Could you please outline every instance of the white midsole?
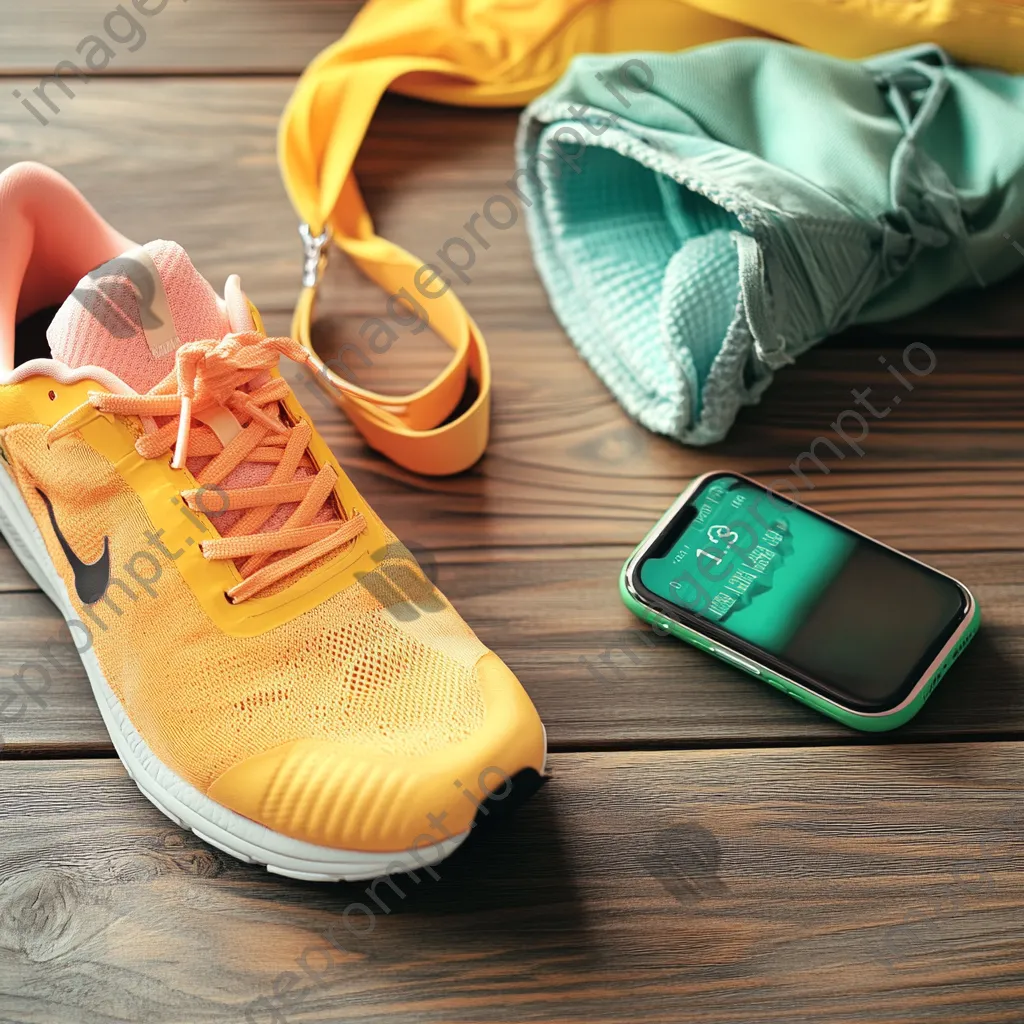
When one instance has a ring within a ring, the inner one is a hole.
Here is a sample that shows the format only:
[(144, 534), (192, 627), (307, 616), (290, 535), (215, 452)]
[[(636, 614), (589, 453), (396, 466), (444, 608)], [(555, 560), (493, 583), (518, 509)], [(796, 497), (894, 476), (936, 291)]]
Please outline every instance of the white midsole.
[[(396, 852), (374, 853), (330, 848), (287, 837), (236, 813), (206, 796), (160, 761), (136, 731), (104, 675), (92, 646), (79, 652), (101, 714), (117, 754), (143, 795), (168, 817), (217, 848), (244, 861), (262, 863), (272, 872), (306, 880), (322, 881), (371, 879), (385, 874), (413, 871), (437, 863), (452, 853), (467, 837), (469, 832), (447, 838), (434, 845)], [(0, 530), (28, 573), (68, 621), (78, 621), (65, 586), (53, 566), (41, 534), (16, 484), (5, 470), (0, 467)]]

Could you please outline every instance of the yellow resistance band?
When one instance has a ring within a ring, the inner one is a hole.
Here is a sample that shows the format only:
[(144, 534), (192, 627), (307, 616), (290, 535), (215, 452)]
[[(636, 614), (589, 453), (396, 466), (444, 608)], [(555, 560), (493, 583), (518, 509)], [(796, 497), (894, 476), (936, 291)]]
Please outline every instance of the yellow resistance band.
[[(484, 337), (440, 271), (376, 234), (351, 168), (382, 94), (388, 89), (445, 103), (485, 106), (521, 105), (553, 84), (574, 53), (646, 48), (668, 50), (743, 33), (742, 27), (689, 9), (677, 0), (630, 0), (629, 4), (572, 0), (545, 0), (532, 5), (498, 0), (475, 4), (472, 15), (440, 0), (371, 0), (342, 39), (319, 55), (305, 71), (284, 113), (279, 136), (279, 153), (285, 184), (302, 221), (307, 254), (303, 284), (292, 327), (293, 336), (311, 353), (318, 380), (372, 446), (406, 469), (429, 475), (454, 474), (479, 460), (488, 442), (491, 390), (490, 367)], [(429, 325), (454, 351), (446, 368), (421, 391), (399, 397), (367, 391), (334, 372), (312, 351), (311, 326), (318, 283), (332, 242), (350, 257), (364, 273), (400, 303), (404, 295), (429, 312)], [(460, 11), (468, 20), (456, 23), (452, 20)]]
[[(841, 56), (854, 57), (933, 38), (959, 58), (1013, 68), (1024, 60), (1021, 43), (1024, 0), (888, 0), (866, 4), (863, 0), (588, 0), (479, 0), (457, 4), (444, 0), (370, 0), (342, 39), (318, 55), (303, 75), (284, 113), (279, 136), (279, 155), (286, 187), (304, 224), (306, 269), (292, 335), (313, 354), (318, 379), (372, 446), (409, 470), (437, 476), (469, 468), (483, 454), (489, 431), (490, 371), (485, 340), (444, 277), (403, 249), (376, 235), (351, 169), (380, 99), (386, 89), (437, 102), (476, 106), (522, 105), (555, 83), (574, 54), (584, 52), (673, 51), (734, 36), (770, 33)], [(405, 396), (385, 396), (361, 388), (330, 370), (313, 352), (310, 333), (316, 290), (331, 240), (392, 297), (389, 309), (405, 295), (430, 311), (429, 324), (454, 351), (447, 368), (422, 390)]]

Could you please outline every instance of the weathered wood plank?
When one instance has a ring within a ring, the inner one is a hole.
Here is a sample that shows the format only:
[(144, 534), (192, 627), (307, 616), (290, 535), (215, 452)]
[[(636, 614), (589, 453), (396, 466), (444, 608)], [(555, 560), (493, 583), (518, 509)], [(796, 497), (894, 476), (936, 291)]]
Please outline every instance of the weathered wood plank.
[[(289, 372), (315, 420), (367, 496), (392, 527), (437, 567), (437, 581), (479, 632), (519, 673), (542, 710), (556, 748), (667, 744), (798, 743), (809, 736), (854, 741), (857, 737), (672, 640), (654, 646), (618, 602), (616, 572), (634, 544), (694, 473), (728, 466), (770, 481), (779, 477), (848, 404), (849, 388), (873, 386), (880, 395), (889, 375), (877, 362), (878, 353), (899, 359), (899, 349), (817, 349), (783, 375), (758, 407), (747, 412), (728, 441), (710, 450), (688, 450), (632, 425), (563, 340), (552, 334), (499, 332), (493, 339), (497, 377), (494, 439), (485, 461), (470, 473), (449, 480), (427, 480), (402, 471), (367, 451), (345, 419), (294, 371)], [(1013, 351), (937, 349), (937, 367), (891, 415), (874, 423), (859, 458), (852, 450), (826, 475), (806, 465), (808, 502), (955, 574), (975, 590), (986, 617), (986, 628), (920, 719), (903, 736), (1019, 734), (1024, 725), (1024, 625), (1020, 542), (1024, 473), (1017, 442), (1024, 371)], [(80, 666), (58, 616), (19, 567), (9, 566), (0, 588), (16, 592), (0, 601), (0, 635), (7, 686), (20, 673), (33, 691), (50, 680), (46, 696), (13, 704), (1, 729), (11, 754), (110, 749)], [(405, 340), (379, 359), (377, 369), (412, 385), (428, 363)]]
[(0, 997), (4, 1018), (26, 1024), (288, 1021), (377, 1024), (654, 1021), (663, 1024), (854, 1021), (870, 1024), (977, 1021), (1018, 1024), (1024, 963), (1024, 895), (1018, 882), (1023, 865), (1024, 745), (1003, 744), (557, 756), (552, 781), (513, 817), (477, 838), (432, 876), (398, 877), (394, 884), (320, 886), (283, 880), (228, 858), (161, 817), (113, 762), (25, 763), (0, 767), (5, 796), (4, 844), (0, 856)]
[[(0, 148), (5, 162), (36, 158), (66, 173), (127, 235), (143, 241), (171, 235), (188, 249), (201, 270), (219, 286), (228, 274), (237, 272), (256, 303), (265, 311), (285, 311), (294, 304), (301, 264), (295, 218), (277, 173), (275, 146), (276, 123), (295, 82), (292, 78), (199, 77), (124, 81), (95, 79), (75, 89), (74, 99), (53, 95), (60, 110), (44, 127), (13, 98), (0, 112)], [(444, 108), (398, 97), (386, 97), (355, 167), (380, 231), (427, 261), (454, 236), (467, 236), (465, 225), (495, 193), (515, 198), (507, 184), (515, 169), (512, 142), (518, 116), (515, 111)], [(522, 216), (506, 230), (485, 229), (487, 248), (474, 244), (474, 263), (458, 293), (485, 330), (556, 327), (545, 294), (534, 272)], [(1024, 320), (1019, 277), (985, 293), (966, 292), (937, 314), (871, 330), (987, 337), (1021, 337)], [(334, 267), (330, 273), (337, 281), (345, 314), (381, 316), (387, 298), (353, 273)], [(7, 85), (27, 95), (37, 82), (12, 77)]]
[(23, 568), (18, 560), (1, 536), (0, 538), (0, 593), (21, 593), (27, 591), (34, 591), (38, 589), (29, 575)]
[[(173, 237), (189, 251), (201, 271), (219, 288), (230, 273), (239, 272), (255, 301), (268, 308), (286, 308), (293, 300), (302, 258), (295, 218), (278, 175), (275, 150), (275, 125), (293, 84), (289, 79), (171, 79), (155, 80), (94, 80), (76, 91), (74, 100), (60, 100), (61, 112), (44, 128), (12, 100), (0, 115), (0, 141), (5, 163), (26, 159), (40, 160), (65, 173), (109, 219), (134, 240)], [(31, 88), (31, 79), (10, 79), (10, 88)]]
[[(2, 542), (0, 549), (0, 801), (0, 1021), (41, 1024), (357, 1021), (363, 1024), (618, 1022), (662, 1024), (1020, 1022), (1024, 957), (1021, 890), (1024, 708), (1024, 461), (1018, 444), (1024, 422), (1021, 276), (988, 293), (964, 293), (901, 323), (848, 333), (800, 359), (717, 447), (690, 451), (631, 424), (559, 331), (535, 274), (521, 218), (480, 250), (459, 293), (490, 339), (496, 378), (493, 442), (483, 463), (462, 477), (428, 482), (371, 454), (340, 414), (288, 370), (311, 414), (375, 508), (416, 548), (462, 613), (519, 674), (539, 705), (555, 750), (788, 745), (788, 749), (555, 754), (553, 781), (511, 822), (480, 837), (431, 877), (376, 888), (387, 912), (360, 886), (319, 887), (279, 879), (231, 860), (175, 827), (142, 798), (116, 762), (66, 628)], [(933, 346), (938, 365), (861, 439), (862, 457), (846, 443), (801, 485), (807, 501), (964, 579), (986, 613), (982, 632), (911, 727), (878, 739), (850, 733), (690, 648), (646, 631), (618, 602), (615, 576), (633, 544), (693, 474), (722, 466), (777, 480), (852, 405), (851, 388), (891, 398), (897, 386), (880, 365), (919, 338)], [(237, 271), (274, 330), (284, 334), (301, 264), (294, 216), (278, 177), (273, 143), (278, 115), (304, 62), (341, 33), (358, 5), (350, 0), (171, 0), (134, 54), (120, 43), (104, 77), (80, 85), (44, 127), (10, 95), (0, 114), (0, 162), (39, 158), (63, 170), (130, 236), (178, 238), (216, 285)], [(381, 231), (428, 260), (512, 175), (516, 111), (460, 111), (387, 98), (356, 168)], [(0, 75), (26, 95), (116, 6), (111, 0), (0, 0)], [(329, 269), (318, 336), (325, 356), (359, 337), (364, 318), (385, 315), (385, 299), (336, 258)], [(393, 389), (421, 385), (443, 362), (443, 348), (405, 334), (361, 373), (361, 382)], [(916, 744), (947, 737), (1005, 742)], [(100, 760), (32, 761), (91, 754)]]
[[(727, 746), (821, 742), (906, 742), (916, 737), (1019, 736), (1024, 730), (1024, 555), (1002, 553), (934, 554), (932, 562), (970, 583), (986, 618), (981, 632), (943, 682), (921, 715), (901, 731), (872, 740), (835, 724), (722, 663), (671, 638), (660, 638), (632, 617), (618, 599), (616, 580), (622, 559), (605, 549), (575, 546), (562, 551), (539, 552), (514, 548), (427, 552), (430, 573), (487, 644), (495, 649), (521, 677), (545, 721), (553, 750), (603, 749), (636, 746)], [(111, 748), (70, 635), (49, 600), (37, 594), (0, 595), (0, 698), (10, 696), (0, 721), (6, 756), (41, 756)]]
[[(494, 333), (495, 391), (492, 440), (485, 458), (471, 472), (447, 479), (427, 479), (401, 470), (369, 450), (344, 416), (298, 367), (283, 368), (312, 418), (370, 501), (400, 535), (431, 549), (489, 546), (552, 549), (574, 544), (633, 546), (694, 474), (724, 467), (793, 486), (804, 501), (908, 552), (1020, 550), (1024, 510), (1024, 465), (1018, 440), (1023, 413), (1024, 367), (1015, 350), (937, 350), (938, 366), (903, 403), (882, 420), (871, 420), (859, 454), (831, 425), (846, 410), (854, 409), (851, 388), (882, 394), (888, 376), (876, 358), (899, 359), (899, 349), (814, 350), (780, 376), (757, 407), (746, 409), (726, 442), (705, 449), (688, 449), (632, 424), (563, 338), (551, 332)], [(377, 360), (378, 380), (360, 376), (360, 382), (419, 385), (429, 378), (415, 343), (403, 338)], [(814, 449), (825, 461), (820, 469), (804, 455), (818, 437), (832, 440), (840, 459), (822, 444)], [(18, 572), (0, 575), (0, 588), (24, 589), (26, 578)], [(848, 440), (855, 443), (860, 431), (854, 420), (844, 420)]]
[[(44, 127), (13, 98), (0, 113), (0, 145), (5, 163), (36, 158), (68, 175), (110, 221), (137, 241), (171, 235), (189, 250), (200, 270), (219, 286), (229, 273), (238, 273), (254, 301), (266, 311), (292, 309), (302, 267), (296, 217), (280, 179), (276, 158), (276, 123), (294, 85), (294, 78), (198, 78), (120, 81), (96, 79), (74, 91), (74, 99), (54, 95), (60, 110)], [(427, 261), (509, 179), (514, 169), (512, 145), (516, 112), (443, 108), (390, 96), (383, 104), (356, 169), (381, 230)], [(531, 260), (522, 218), (480, 253), (479, 270), (462, 289), (470, 307), (515, 316), (515, 324), (554, 323)], [(342, 277), (347, 311), (375, 315), (384, 308), (386, 296), (351, 272)], [(25, 93), (34, 85), (30, 79), (9, 79), (8, 85)]]
[(0, 74), (51, 75), (59, 62), (68, 60), (87, 73), (103, 75), (298, 73), (321, 50), (341, 36), (362, 4), (361, 0), (250, 0), (243, 6), (227, 0), (140, 0), (123, 4), (128, 16), (110, 16), (119, 5), (112, 0), (35, 0), (31, 3), (0, 0)]
[[(936, 350), (937, 368), (881, 420), (866, 415), (863, 428), (843, 411), (857, 411), (850, 389), (883, 397), (879, 412), (893, 395), (890, 376), (877, 359), (900, 360), (901, 347), (813, 350), (779, 376), (758, 406), (744, 410), (726, 441), (706, 448), (686, 448), (632, 424), (558, 331), (491, 331), (495, 386), (492, 440), (484, 460), (470, 473), (447, 479), (425, 479), (403, 471), (371, 453), (340, 412), (297, 369), (285, 368), (309, 414), (367, 495), (392, 525), (428, 547), (477, 546), (480, 538), (465, 531), (467, 518), (487, 512), (487, 544), (556, 547), (572, 544), (635, 544), (695, 474), (727, 467), (770, 482), (785, 481), (806, 502), (896, 546), (912, 550), (1019, 550), (1024, 514), (1024, 464), (1017, 439), (1023, 414), (1024, 364), (1015, 350)], [(376, 376), (361, 371), (359, 382), (419, 386), (430, 378), (414, 340), (401, 337), (386, 354), (374, 356)], [(802, 456), (820, 436), (836, 446), (816, 445), (822, 467)]]
[[(489, 334), (495, 365), (494, 431), (488, 455), (473, 472), (434, 482), (401, 471), (369, 452), (342, 415), (290, 370), (315, 420), (367, 496), (395, 529), (443, 563), (441, 583), (484, 636), (520, 670), (552, 724), (555, 744), (710, 742), (845, 734), (694, 653), (674, 650), (648, 690), (635, 683), (626, 700), (593, 699), (592, 677), (579, 657), (613, 648), (629, 621), (614, 592), (616, 567), (687, 480), (705, 469), (729, 467), (772, 481), (783, 477), (818, 436), (841, 442), (825, 473), (810, 468), (802, 491), (810, 502), (887, 542), (933, 558), (975, 584), (976, 552), (1019, 552), (1024, 473), (1019, 447), (1024, 369), (1013, 347), (935, 347), (936, 367), (883, 419), (870, 421), (861, 456), (829, 426), (854, 405), (850, 390), (869, 387), (887, 403), (900, 388), (877, 359), (898, 363), (908, 339), (840, 339), (808, 354), (781, 374), (758, 408), (746, 410), (726, 443), (691, 451), (632, 425), (579, 358), (551, 317), (519, 224), (482, 253), (463, 297)], [(292, 214), (278, 182), (272, 142), (274, 124), (291, 82), (272, 79), (195, 79), (92, 83), (49, 128), (3, 125), (13, 155), (48, 158), (64, 169), (127, 231), (138, 238), (174, 233), (214, 281), (240, 269), (273, 329), (284, 332), (298, 264)], [(445, 110), (405, 101), (388, 101), (359, 164), (364, 184), (384, 228), (412, 250), (429, 255), (508, 178), (513, 112)], [(78, 667), (54, 671), (58, 727), (48, 731), (15, 723), (4, 731), (13, 749), (105, 743)], [(384, 313), (382, 298), (335, 262), (325, 292), (322, 351), (329, 356), (343, 339), (366, 346), (358, 331), (364, 317)], [(366, 383), (412, 387), (426, 379), (443, 352), (405, 334), (364, 373)], [(60, 626), (40, 596), (12, 597), (11, 674)], [(1020, 671), (1017, 622), (982, 659), (984, 673), (1012, 692)], [(977, 711), (958, 707), (936, 728), (985, 732), (1006, 727), (1003, 689)], [(1012, 559), (998, 554), (979, 592), (984, 607), (1021, 578)], [(706, 704), (704, 679), (736, 687), (716, 705)], [(21, 571), (8, 565), (0, 589), (34, 589)], [(518, 622), (531, 641), (510, 639), (506, 622)], [(680, 701), (679, 675), (691, 679), (687, 702)]]

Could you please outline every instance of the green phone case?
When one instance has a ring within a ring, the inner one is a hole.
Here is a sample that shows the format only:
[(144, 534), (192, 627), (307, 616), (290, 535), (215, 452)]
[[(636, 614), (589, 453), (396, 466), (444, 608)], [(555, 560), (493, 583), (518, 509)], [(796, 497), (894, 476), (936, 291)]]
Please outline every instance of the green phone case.
[[(729, 651), (723, 651), (711, 639), (640, 602), (630, 591), (627, 580), (628, 571), (635, 558), (653, 536), (659, 532), (670, 513), (666, 513), (628, 558), (620, 574), (620, 594), (627, 607), (639, 618), (664, 632), (670, 634), (783, 691), (794, 699), (851, 728), (869, 732), (887, 731), (903, 725), (919, 712), (939, 682), (976, 633), (981, 619), (980, 608), (971, 596), (974, 609), (971, 618), (961, 629), (945, 658), (938, 664), (910, 700), (890, 712), (869, 714), (845, 707), (809, 689), (800, 683), (780, 676), (764, 665)], [(694, 491), (698, 479), (684, 494)]]

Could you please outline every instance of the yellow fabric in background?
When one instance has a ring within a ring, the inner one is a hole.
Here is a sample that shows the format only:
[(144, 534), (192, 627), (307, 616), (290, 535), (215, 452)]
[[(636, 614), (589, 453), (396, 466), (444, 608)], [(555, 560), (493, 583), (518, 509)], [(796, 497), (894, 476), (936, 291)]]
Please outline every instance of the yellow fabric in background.
[[(420, 259), (376, 234), (351, 168), (380, 99), (387, 89), (418, 98), (459, 105), (519, 107), (552, 86), (575, 54), (652, 50), (671, 52), (736, 36), (771, 34), (842, 57), (862, 57), (918, 42), (937, 42), (961, 62), (989, 64), (1010, 71), (1024, 71), (1024, 0), (562, 0), (372, 0), (359, 13), (343, 38), (316, 57), (302, 76), (284, 112), (279, 135), (279, 157), (287, 190), (302, 221), (317, 235), (329, 228), (334, 242), (386, 293), (429, 297), (430, 327), (454, 349), (450, 364), (430, 385), (409, 396), (386, 396), (361, 389), (323, 366), (312, 347), (311, 330), (316, 284), (305, 284), (293, 323), (293, 334), (313, 355), (319, 379), (372, 446), (405, 467), (421, 473), (446, 474), (466, 469), (483, 453), (489, 432), (490, 369), (484, 338), (451, 288), (428, 296), (416, 285), (430, 275)], [(454, 415), (471, 379), (478, 390), (469, 407)], [(323, 266), (316, 246), (307, 255), (307, 266)]]
[(1024, 0), (687, 0), (692, 6), (723, 18), (729, 18), (809, 48), (840, 57), (859, 58), (923, 42), (937, 43), (960, 63), (985, 65), (1011, 72), (1024, 72)]
[(357, 193), (345, 196), (341, 210), (335, 208), (380, 97), (386, 90), (441, 103), (471, 106), (522, 106), (554, 84), (575, 54), (649, 49), (671, 51), (742, 35), (763, 34), (676, 0), (524, 0), (371, 0), (358, 14), (343, 37), (316, 57), (304, 72), (285, 111), (280, 129), (280, 158), (286, 186), (303, 221), (318, 231), (333, 221), (336, 234), (351, 236), (365, 230), (365, 209)]
[(459, 105), (521, 106), (556, 82), (575, 53), (648, 50), (671, 51), (736, 36), (769, 34), (838, 56), (857, 58), (919, 42), (936, 42), (960, 62), (984, 64), (1010, 71), (1024, 72), (1024, 0), (532, 0), (371, 0), (359, 13), (343, 38), (322, 52), (306, 69), (286, 110), (281, 129), (281, 159), (288, 189), (303, 219), (316, 229), (327, 225), (380, 96), (388, 88), (414, 97)]

